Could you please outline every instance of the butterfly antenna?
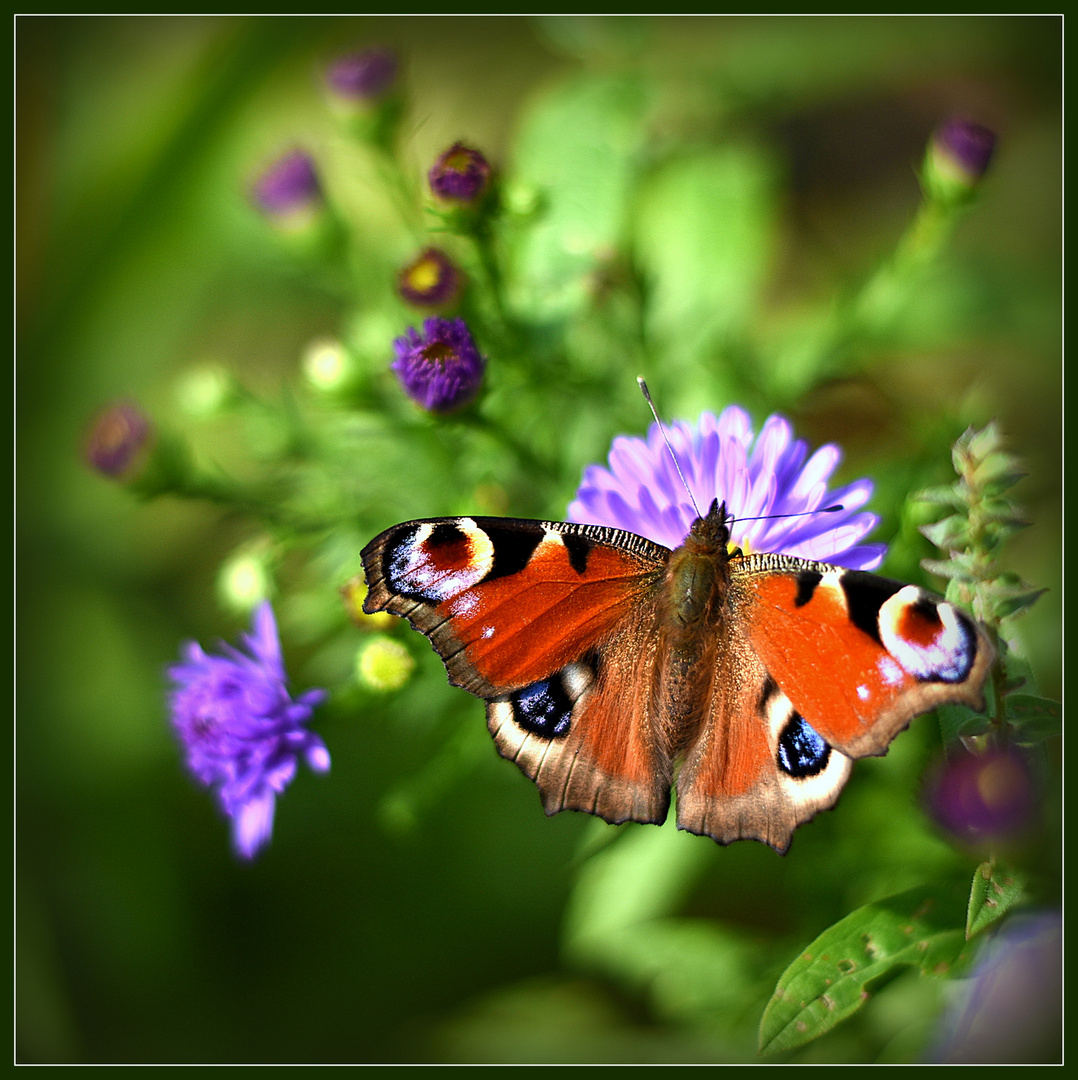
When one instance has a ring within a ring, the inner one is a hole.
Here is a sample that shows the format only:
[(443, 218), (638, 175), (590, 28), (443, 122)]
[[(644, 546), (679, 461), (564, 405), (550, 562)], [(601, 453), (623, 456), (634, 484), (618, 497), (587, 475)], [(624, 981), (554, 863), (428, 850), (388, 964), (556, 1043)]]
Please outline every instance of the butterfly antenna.
[(772, 520), (805, 516), (821, 513), (833, 513), (845, 509), (844, 505), (840, 503), (799, 512), (780, 514), (770, 514), (745, 517), (730, 518), (731, 521), (736, 520), (742, 522), (760, 520)]
[(637, 381), (641, 391), (656, 421), (676, 471), (695, 511), (697, 517), (703, 517), (682, 471), (664, 425), (658, 414), (645, 381), (642, 377), (638, 377)]

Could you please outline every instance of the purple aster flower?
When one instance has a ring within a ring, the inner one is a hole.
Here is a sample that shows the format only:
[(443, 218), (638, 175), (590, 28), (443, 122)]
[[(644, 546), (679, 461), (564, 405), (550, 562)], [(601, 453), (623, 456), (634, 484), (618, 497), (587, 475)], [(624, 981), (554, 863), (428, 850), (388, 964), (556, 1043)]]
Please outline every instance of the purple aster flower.
[(474, 398), (482, 381), (484, 362), (463, 319), (448, 320), (434, 317), (424, 320), (422, 335), (412, 327), (393, 343), (398, 358), (391, 365), (408, 395), (425, 409), (440, 413), (450, 412), (467, 404)]
[(280, 218), (317, 207), (322, 201), (321, 186), (312, 157), (303, 150), (296, 149), (284, 155), (268, 167), (253, 184), (252, 195), (257, 206), (267, 215)]
[(398, 277), (399, 292), (404, 299), (414, 305), (424, 307), (446, 307), (459, 297), (462, 284), (461, 272), (443, 251), (432, 247), (424, 250), (420, 255), (401, 270)]
[(321, 737), (306, 729), (313, 708), (326, 697), (325, 690), (312, 689), (294, 699), (289, 695), (272, 605), (265, 601), (254, 610), (251, 634), (243, 636), (246, 653), (223, 643), (224, 655), (207, 655), (196, 642), (188, 642), (183, 649), (184, 661), (167, 671), (175, 686), (169, 696), (172, 724), (186, 752), (188, 769), (202, 785), (214, 789), (223, 812), (232, 820), (234, 847), (241, 856), (250, 859), (271, 837), (276, 796), (286, 788), (295, 775), (301, 756), (316, 773), (329, 771), (330, 757)]
[(344, 55), (335, 60), (326, 71), (326, 85), (340, 98), (348, 101), (367, 102), (378, 99), (389, 90), (396, 76), (398, 61), (396, 53), (386, 48), (373, 48)]
[(132, 475), (145, 457), (145, 452), (153, 439), (152, 425), (135, 403), (119, 401), (101, 412), (95, 420), (85, 445), (85, 459), (92, 468), (110, 478), (121, 478)]
[(1018, 833), (1032, 822), (1037, 803), (1034, 780), (1028, 762), (1015, 747), (993, 747), (978, 755), (961, 750), (939, 769), (927, 787), (929, 809), (941, 826), (961, 840), (970, 841), (1002, 840)]
[[(857, 569), (873, 569), (882, 561), (886, 545), (859, 541), (879, 523), (876, 514), (854, 512), (870, 498), (873, 484), (866, 478), (830, 491), (826, 483), (841, 459), (839, 448), (826, 444), (809, 457), (806, 441), (794, 439), (790, 423), (779, 415), (770, 416), (756, 435), (747, 412), (731, 405), (718, 417), (705, 411), (695, 427), (680, 421), (669, 426), (668, 436), (693, 498), (686, 493), (657, 424), (651, 426), (646, 440), (621, 435), (612, 442), (608, 467), (589, 465), (567, 515), (570, 521), (606, 525), (632, 531), (673, 549), (682, 543), (698, 513), (706, 513), (713, 499), (724, 501), (733, 517), (732, 541), (747, 551), (780, 553)], [(841, 511), (815, 514), (811, 511), (840, 503)], [(801, 515), (748, 520), (762, 515)]]
[(481, 153), (458, 142), (439, 156), (429, 173), (428, 178), (432, 192), (440, 198), (461, 203), (471, 203), (477, 201), (487, 188), (492, 167)]

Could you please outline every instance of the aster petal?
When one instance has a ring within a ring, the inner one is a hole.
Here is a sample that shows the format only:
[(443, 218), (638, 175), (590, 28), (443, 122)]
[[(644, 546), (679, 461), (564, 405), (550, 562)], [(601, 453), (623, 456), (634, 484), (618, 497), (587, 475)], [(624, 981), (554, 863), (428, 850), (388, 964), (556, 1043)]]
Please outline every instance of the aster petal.
[(243, 858), (250, 859), (271, 839), (275, 807), (275, 796), (272, 790), (267, 790), (252, 798), (242, 806), (233, 819), (233, 839), (236, 850)]

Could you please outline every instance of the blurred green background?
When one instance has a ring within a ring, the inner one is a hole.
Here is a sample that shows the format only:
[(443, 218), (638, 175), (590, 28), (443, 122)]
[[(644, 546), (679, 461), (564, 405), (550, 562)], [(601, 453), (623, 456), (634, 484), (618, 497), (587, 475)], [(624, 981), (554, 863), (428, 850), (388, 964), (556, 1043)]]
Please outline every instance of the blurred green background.
[[(838, 809), (801, 830), (785, 860), (756, 843), (724, 848), (668, 830), (622, 830), (656, 836), (656, 889), (673, 891), (689, 955), (697, 932), (730, 960), (728, 995), (699, 1000), (573, 952), (570, 926), (580, 910), (584, 854), (610, 840), (608, 827), (577, 814), (545, 819), (535, 790), (489, 746), (479, 703), (447, 688), (434, 655), (422, 655), (419, 678), (394, 702), (318, 725), (334, 758), (328, 779), (302, 774), (280, 803), (273, 846), (252, 866), (237, 863), (210, 800), (187, 779), (165, 721), (164, 672), (184, 639), (232, 638), (243, 623), (215, 606), (216, 567), (246, 535), (245, 522), (202, 505), (166, 500), (143, 506), (86, 469), (79, 456), (88, 421), (104, 402), (132, 396), (154, 416), (175, 420), (177, 384), (194, 363), (222, 362), (265, 393), (292, 379), (309, 341), (340, 332), (353, 300), (305, 267), (251, 208), (244, 190), (263, 165), (296, 142), (332, 160), (339, 137), (318, 83), (326, 61), (354, 46), (392, 45), (412, 99), (405, 150), (418, 178), (441, 149), (462, 137), (509, 171), (523, 118), (569, 81), (611, 71), (639, 73), (664, 95), (659, 141), (749, 131), (777, 162), (783, 185), (774, 298), (802, 295), (821, 303), (893, 247), (918, 204), (915, 171), (932, 127), (955, 112), (992, 126), (1001, 138), (982, 201), (960, 228), (951, 255), (971, 284), (945, 334), (895, 353), (869, 377), (834, 381), (788, 408), (801, 435), (843, 444), (852, 477), (903, 444), (897, 418), (945, 400), (975, 420), (995, 415), (1030, 470), (1018, 493), (1034, 526), (1012, 543), (1009, 558), (1025, 579), (1050, 590), (1020, 627), (1043, 694), (1060, 695), (1061, 213), (1060, 20), (1051, 18), (699, 18), (632, 20), (485, 18), (22, 18), (17, 19), (16, 704), (18, 1057), (24, 1061), (752, 1061), (756, 1024), (774, 979), (805, 942), (866, 897), (913, 884), (897, 872), (898, 820), (916, 818), (916, 779), (933, 746), (929, 724), (915, 725), (884, 760), (860, 764)], [(934, 1014), (900, 978), (857, 1020), (808, 1050), (798, 1060), (876, 1060)], [(673, 382), (663, 412), (692, 418), (693, 395)], [(956, 857), (913, 822), (930, 867)], [(413, 507), (405, 498), (379, 525), (456, 506)], [(298, 687), (317, 682), (300, 652), (288, 661)], [(390, 808), (404, 799), (418, 826), (394, 829)], [(595, 447), (607, 444), (610, 416), (593, 420)]]

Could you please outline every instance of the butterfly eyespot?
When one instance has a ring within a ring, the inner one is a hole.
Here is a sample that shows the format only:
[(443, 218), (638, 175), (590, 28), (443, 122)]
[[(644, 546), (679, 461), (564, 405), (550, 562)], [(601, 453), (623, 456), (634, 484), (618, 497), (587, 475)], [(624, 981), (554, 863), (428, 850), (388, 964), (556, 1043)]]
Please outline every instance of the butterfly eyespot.
[(541, 680), (513, 692), (504, 699), (508, 707), (512, 721), (521, 729), (544, 739), (560, 740), (569, 734), (574, 708), (594, 682), (596, 669), (593, 662), (586, 660), (568, 665), (547, 679)]
[(918, 680), (960, 684), (968, 678), (976, 658), (977, 648), (976, 634), (968, 618), (950, 604), (933, 600), (915, 586), (906, 586), (897, 592), (881, 606), (879, 614), (879, 631), (881, 643), (906, 670)]
[(421, 522), (399, 532), (384, 549), (384, 575), (387, 586), (401, 596), (431, 603), (439, 603), (458, 595), (480, 583), (491, 571), (494, 559), (494, 550), (489, 536), (470, 519), (464, 518), (455, 521)]
[(789, 775), (795, 778), (814, 776), (822, 772), (827, 765), (831, 750), (827, 742), (798, 714), (794, 713), (783, 729), (778, 739), (777, 760), (781, 769)]
[(548, 739), (563, 739), (569, 732), (573, 704), (559, 678), (554, 678), (538, 682), (509, 695), (514, 721), (525, 730)]

